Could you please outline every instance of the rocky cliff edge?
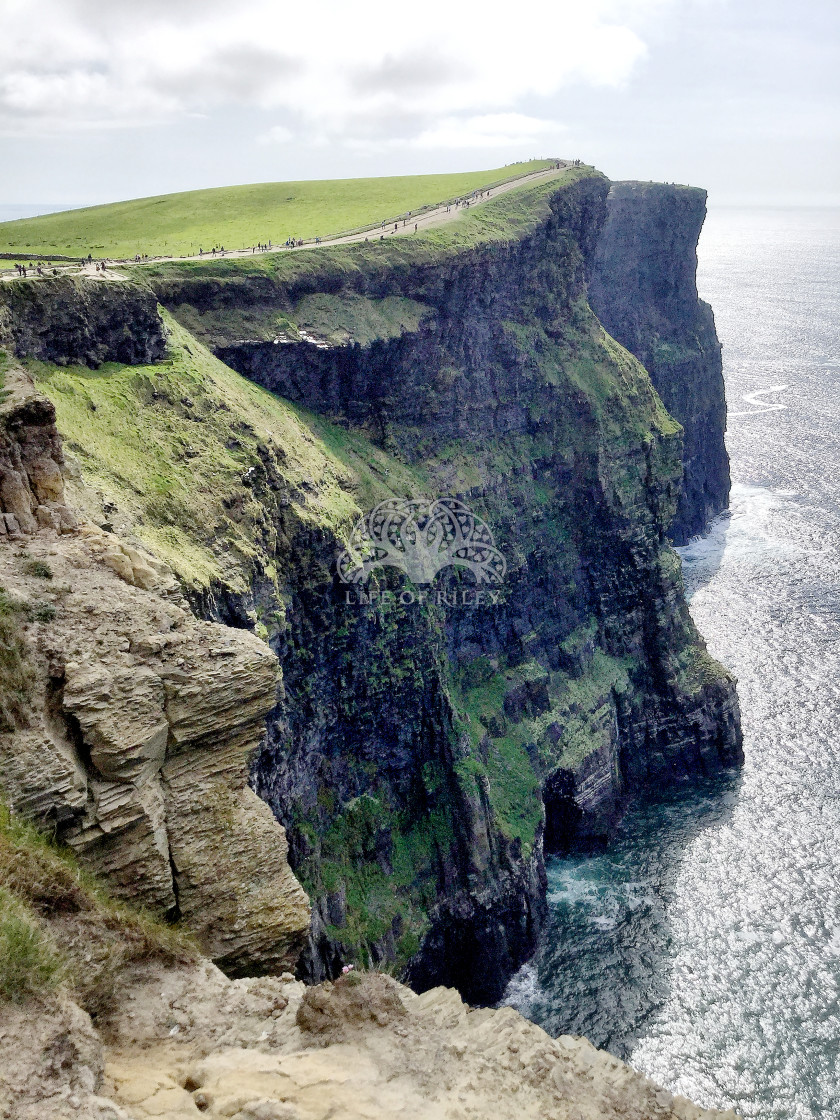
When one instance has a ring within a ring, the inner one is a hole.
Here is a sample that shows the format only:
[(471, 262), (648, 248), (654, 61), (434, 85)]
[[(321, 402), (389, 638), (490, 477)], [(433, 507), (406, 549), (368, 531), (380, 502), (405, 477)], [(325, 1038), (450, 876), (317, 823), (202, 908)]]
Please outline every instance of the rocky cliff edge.
[(734, 1113), (703, 1109), (662, 1089), (631, 1068), (577, 1037), (552, 1038), (510, 1008), (470, 1010), (453, 990), (438, 987), (418, 996), (382, 973), (356, 974), (308, 990), (290, 977), (229, 981), (209, 963), (178, 967), (137, 966), (126, 978), (120, 1002), (103, 1024), (104, 1044), (83, 1011), (65, 999), (43, 1007), (34, 1024), (30, 1013), (15, 1008), (4, 1022), (4, 1041), (15, 1043), (0, 1090), (0, 1106), (19, 1120), (127, 1120), (209, 1118), (249, 1120), (486, 1120), (492, 1117), (549, 1120), (737, 1120)]
[(26, 373), (13, 365), (6, 370), (5, 399), (0, 410), (0, 594), (12, 641), (5, 663), (0, 754), (4, 792), (14, 808), (55, 829), (92, 870), (106, 877), (112, 890), (160, 914), (183, 919), (212, 957), (233, 973), (293, 966), (309, 927), (309, 902), (288, 866), (285, 835), (268, 808), (247, 786), (249, 760), (263, 738), (266, 715), (276, 702), (280, 680), (276, 657), (253, 633), (194, 618), (169, 570), (146, 552), (78, 517), (64, 502), (63, 454), (52, 404), (35, 391)]

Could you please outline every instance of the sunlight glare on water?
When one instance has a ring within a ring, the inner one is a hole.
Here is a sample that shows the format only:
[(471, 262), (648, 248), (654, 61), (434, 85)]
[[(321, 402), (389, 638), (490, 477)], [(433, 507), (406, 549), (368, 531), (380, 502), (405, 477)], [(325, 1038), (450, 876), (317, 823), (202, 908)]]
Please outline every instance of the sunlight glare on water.
[(709, 1107), (734, 1108), (748, 1120), (840, 1120), (840, 535), (840, 211), (732, 211), (711, 212), (700, 246), (699, 291), (713, 305), (724, 350), (733, 480), (731, 513), (717, 520), (709, 536), (680, 550), (693, 614), (713, 653), (738, 676), (747, 758), (743, 771), (631, 810), (608, 854), (552, 862), (549, 868), (550, 933), (539, 954), (513, 979), (505, 999), (553, 1033), (585, 1034), (671, 1089)]

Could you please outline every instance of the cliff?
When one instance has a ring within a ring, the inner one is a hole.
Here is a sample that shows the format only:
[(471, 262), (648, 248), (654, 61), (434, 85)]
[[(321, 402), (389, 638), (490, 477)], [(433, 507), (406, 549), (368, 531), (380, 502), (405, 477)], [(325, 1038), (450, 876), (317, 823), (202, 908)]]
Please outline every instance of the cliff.
[[(495, 200), (424, 236), (230, 262), (139, 269), (119, 285), (81, 284), (54, 329), (42, 321), (29, 370), (53, 405), (70, 453), (63, 469), (74, 507), (102, 532), (65, 534), (73, 550), (152, 553), (172, 569), (200, 620), (177, 616), (187, 638), (179, 652), (127, 636), (131, 670), (151, 673), (143, 727), (165, 725), (172, 762), (133, 729), (120, 791), (135, 806), (145, 794), (146, 756), (174, 813), (200, 833), (176, 855), (170, 879), (150, 861), (137, 889), (163, 909), (168, 882), (181, 907), (193, 872), (178, 880), (179, 860), (193, 859), (200, 876), (218, 864), (232, 881), (246, 873), (252, 825), (230, 800), (245, 796), (237, 766), (256, 742), (269, 701), (256, 676), (274, 651), (284, 679), (251, 769), (251, 783), (287, 831), (290, 863), (312, 901), (312, 925), (300, 972), (311, 981), (336, 976), (345, 960), (389, 964), (420, 989), (447, 982), (473, 1002), (492, 1003), (535, 944), (545, 915), (544, 851), (605, 842), (626, 798), (646, 787), (738, 763), (741, 749), (734, 681), (707, 654), (684, 603), (678, 561), (666, 540), (681, 486), (682, 430), (665, 411), (642, 365), (606, 333), (588, 306), (586, 286), (604, 219), (608, 183), (585, 168)], [(364, 584), (341, 584), (335, 560), (353, 541), (356, 524), (384, 501), (420, 508), (443, 496), (491, 534), (507, 573), (479, 599), (472, 577), (450, 568), (425, 593), (394, 567), (381, 567)], [(116, 290), (126, 293), (124, 328), (140, 356), (167, 342), (164, 360), (126, 365), (105, 329), (98, 370), (56, 364), (68, 315), (90, 324), (89, 303)], [(98, 693), (85, 677), (65, 702), (91, 753), (121, 704), (97, 724)], [(248, 937), (212, 950), (233, 971), (277, 965), (247, 920)], [(242, 679), (211, 671), (216, 649), (200, 649), (205, 626), (227, 635), (243, 667)], [(61, 832), (94, 862), (96, 823), (79, 803), (62, 819)], [(5, 300), (6, 331), (19, 357), (31, 352), (18, 297)], [(206, 747), (224, 787), (219, 807), (200, 785)], [(170, 312), (149, 325), (142, 299), (150, 286)], [(269, 897), (273, 865), (251, 879), (257, 909)], [(204, 722), (201, 676), (222, 693)], [(146, 808), (147, 849), (154, 853), (154, 812)], [(163, 717), (154, 705), (155, 679), (164, 683)], [(119, 867), (93, 863), (119, 886)], [(211, 727), (233, 748), (230, 767)], [(51, 281), (38, 282), (38, 300), (48, 304)], [(242, 706), (225, 707), (224, 696), (242, 690)], [(184, 913), (202, 931), (202, 906)], [(185, 713), (165, 692), (173, 681)]]
[(27, 357), (64, 365), (80, 363), (97, 369), (105, 360), (133, 364), (158, 361), (164, 357), (165, 345), (153, 296), (139, 287), (115, 283), (84, 283), (72, 277), (60, 277), (45, 284), (11, 285), (4, 291), (0, 319), (0, 343)]
[(355, 1120), (399, 1117), (438, 1120), (464, 1115), (483, 1120), (499, 1115), (564, 1120), (573, 1115), (591, 1120), (736, 1120), (735, 1114), (699, 1109), (578, 1038), (553, 1039), (510, 1009), (470, 1011), (454, 991), (439, 987), (419, 996), (384, 974), (351, 972), (335, 982), (307, 988), (290, 975), (231, 980), (198, 953), (187, 936), (114, 899), (74, 859), (0, 804), (0, 1113), (13, 1120), (135, 1120), (205, 1116), (241, 1120)]
[(0, 667), (0, 770), (3, 793), (15, 810), (51, 826), (88, 866), (106, 878), (113, 892), (187, 924), (209, 954), (234, 973), (294, 965), (309, 927), (309, 905), (288, 867), (284, 831), (246, 784), (250, 757), (263, 738), (265, 717), (276, 701), (279, 667), (266, 645), (250, 633), (195, 619), (170, 571), (146, 552), (79, 518), (66, 503), (63, 476), (66, 466), (52, 403), (35, 390), (26, 372), (7, 360), (0, 425), (0, 594), (6, 655)]
[(607, 215), (595, 252), (589, 288), (590, 303), (606, 329), (644, 364), (667, 410), (684, 428), (682, 490), (670, 534), (678, 545), (705, 531), (711, 518), (727, 508), (730, 488), (729, 461), (724, 442), (726, 408), (720, 345), (716, 334), (712, 309), (698, 298), (696, 284), (696, 246), (706, 213), (706, 192), (700, 189), (656, 183), (621, 182), (612, 184), (607, 201)]

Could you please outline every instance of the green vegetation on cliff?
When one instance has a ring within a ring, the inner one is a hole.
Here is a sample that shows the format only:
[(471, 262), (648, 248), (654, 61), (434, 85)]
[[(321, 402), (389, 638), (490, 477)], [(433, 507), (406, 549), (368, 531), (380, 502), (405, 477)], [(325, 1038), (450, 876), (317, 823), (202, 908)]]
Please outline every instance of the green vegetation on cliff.
[[(573, 633), (563, 646), (573, 670), (548, 670), (534, 659), (509, 667), (481, 656), (462, 670), (453, 698), (461, 718), (460, 727), (472, 745), (472, 751), (457, 764), (463, 782), (485, 780), (497, 819), (507, 837), (519, 840), (526, 853), (531, 851), (543, 817), (540, 789), (541, 779), (560, 768), (573, 772), (590, 753), (609, 742), (613, 734), (612, 694), (627, 692), (631, 687), (629, 673), (633, 666), (630, 659), (619, 660), (594, 647), (595, 620)], [(573, 650), (577, 642), (589, 648), (582, 654)]]
[[(95, 371), (83, 366), (61, 367), (42, 362), (27, 363), (40, 389), (53, 401), (66, 449), (81, 466), (85, 487), (73, 496), (84, 504), (91, 489), (101, 494), (105, 505), (127, 518), (137, 536), (192, 588), (205, 588), (214, 580), (241, 591), (262, 543), (267, 550), (272, 535), (256, 488), (270, 480), (301, 519), (343, 535), (364, 508), (395, 491), (408, 493), (417, 488), (419, 476), (364, 440), (256, 386), (213, 357), (200, 342), (164, 312), (169, 332), (169, 356), (164, 362), (148, 366), (127, 366), (108, 362)], [(102, 507), (88, 510), (90, 517), (103, 521)]]
[[(302, 818), (299, 826), (308, 832), (318, 857), (299, 866), (298, 875), (313, 899), (324, 896), (342, 899), (337, 915), (341, 924), (327, 923), (328, 936), (342, 946), (347, 957), (371, 963), (371, 947), (391, 937), (394, 951), (389, 964), (397, 973), (407, 965), (429, 927), (428, 911), (435, 905), (437, 890), (434, 869), (436, 856), (450, 852), (455, 842), (454, 806), (444, 801), (420, 820), (390, 803), (387, 793), (363, 794), (343, 806), (335, 806), (333, 794), (324, 788), (321, 795), (323, 809), (333, 808), (329, 823), (319, 836)], [(435, 781), (435, 765), (427, 762), (427, 782)], [(380, 853), (387, 849), (388, 855), (385, 866)]]
[[(249, 257), (157, 262), (129, 268), (141, 283), (144, 277), (157, 286), (161, 281), (202, 281), (223, 291), (223, 282), (230, 282), (229, 297), (222, 306), (228, 311), (247, 312), (250, 301), (244, 280), (267, 277), (279, 287), (288, 286), (318, 293), (322, 301), (364, 277), (381, 277), (385, 271), (397, 277), (421, 265), (438, 265), (469, 249), (496, 243), (515, 242), (536, 229), (550, 215), (552, 199), (568, 187), (590, 180), (606, 183), (605, 178), (588, 166), (565, 168), (537, 182), (526, 182), (471, 209), (462, 209), (454, 219), (405, 237), (305, 248), (291, 253), (270, 253)], [(340, 296), (332, 306), (341, 316), (347, 309)], [(328, 298), (321, 306), (330, 307)]]
[(532, 161), (496, 169), (450, 174), (270, 183), (214, 188), (114, 203), (0, 224), (0, 251), (36, 257), (51, 254), (122, 258), (147, 255), (185, 255), (219, 246), (235, 249), (262, 243), (283, 244), (287, 238), (323, 237), (362, 227), (483, 188), (520, 174), (550, 166), (552, 161)]
[[(713, 723), (704, 689), (716, 683), (680, 597), (678, 562), (664, 542), (678, 487), (681, 430), (664, 409), (641, 365), (603, 330), (586, 301), (586, 259), (608, 187), (602, 176), (580, 167), (511, 191), (420, 235), (248, 259), (161, 264), (130, 270), (168, 309), (168, 356), (156, 365), (32, 366), (87, 485), (74, 499), (99, 490), (95, 519), (138, 536), (193, 588), (211, 590), (212, 606), (252, 620), (282, 660), (285, 693), (253, 771), (254, 784), (289, 830), (292, 864), (313, 899), (319, 962), (387, 960), (399, 969), (448, 932), (440, 916), (450, 905), (460, 924), (449, 947), (482, 1000), (498, 998), (475, 946), (498, 952), (499, 928), (539, 925), (540, 837), (547, 800), (543, 784), (560, 775), (572, 789), (589, 756), (640, 758), (639, 772), (664, 762), (671, 727), (695, 727), (698, 742)], [(335, 582), (335, 556), (357, 516), (390, 495), (458, 496), (490, 526), (508, 567), (499, 607), (458, 613), (399, 599), (407, 581), (391, 568), (371, 581), (392, 597), (350, 607)], [(591, 816), (605, 830), (620, 789), (607, 772)], [(198, 337), (254, 379), (247, 380), (209, 354)], [(509, 959), (521, 961), (528, 934)]]
[(18, 1002), (42, 995), (62, 983), (68, 984), (79, 1003), (94, 1015), (112, 997), (122, 967), (130, 962), (155, 958), (169, 962), (195, 960), (198, 952), (181, 930), (162, 924), (140, 910), (112, 899), (102, 885), (81, 869), (68, 849), (59, 849), (25, 820), (11, 813), (0, 800), (0, 999)]

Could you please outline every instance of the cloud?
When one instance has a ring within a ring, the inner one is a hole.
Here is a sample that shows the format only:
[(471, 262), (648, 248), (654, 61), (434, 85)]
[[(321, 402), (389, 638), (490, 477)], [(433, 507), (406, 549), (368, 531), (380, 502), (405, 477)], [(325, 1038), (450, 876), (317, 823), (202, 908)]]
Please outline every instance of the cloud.
[(159, 77), (157, 85), (159, 91), (173, 95), (181, 105), (233, 103), (253, 104), (272, 103), (275, 87), (300, 73), (304, 66), (300, 59), (278, 51), (248, 44), (233, 44), (223, 46), (203, 58), (170, 66)]
[(431, 87), (445, 85), (463, 76), (463, 68), (456, 59), (446, 57), (433, 47), (424, 50), (412, 49), (399, 54), (388, 53), (385, 57), (364, 68), (350, 69), (349, 74), (350, 88), (363, 95), (382, 92), (394, 94), (423, 92)]
[(287, 143), (295, 139), (295, 133), (286, 127), (281, 125), (276, 125), (266, 131), (257, 137), (257, 142), (261, 144), (278, 144)]
[(500, 113), (461, 118), (451, 117), (445, 118), (432, 127), (425, 130), (414, 140), (414, 145), (421, 148), (443, 149), (480, 148), (510, 148), (534, 141), (554, 139), (566, 130), (564, 126), (552, 121), (543, 120), (518, 113)]
[[(375, 146), (391, 139), (427, 146), (436, 135), (445, 147), (455, 135), (489, 138), (490, 146), (535, 127), (521, 110), (570, 83), (615, 86), (626, 81), (645, 53), (645, 44), (631, 25), (668, 0), (552, 0), (520, 0), (514, 12), (488, 3), (481, 7), (429, 0), (408, 19), (387, 0), (312, 0), (306, 5), (280, 5), (274, 0), (241, 0), (236, 6), (217, 0), (5, 0), (0, 21), (0, 130), (27, 134), (104, 126), (118, 127), (157, 123), (238, 105), (277, 112), (313, 143), (336, 142)], [(264, 134), (276, 141), (282, 132)]]

